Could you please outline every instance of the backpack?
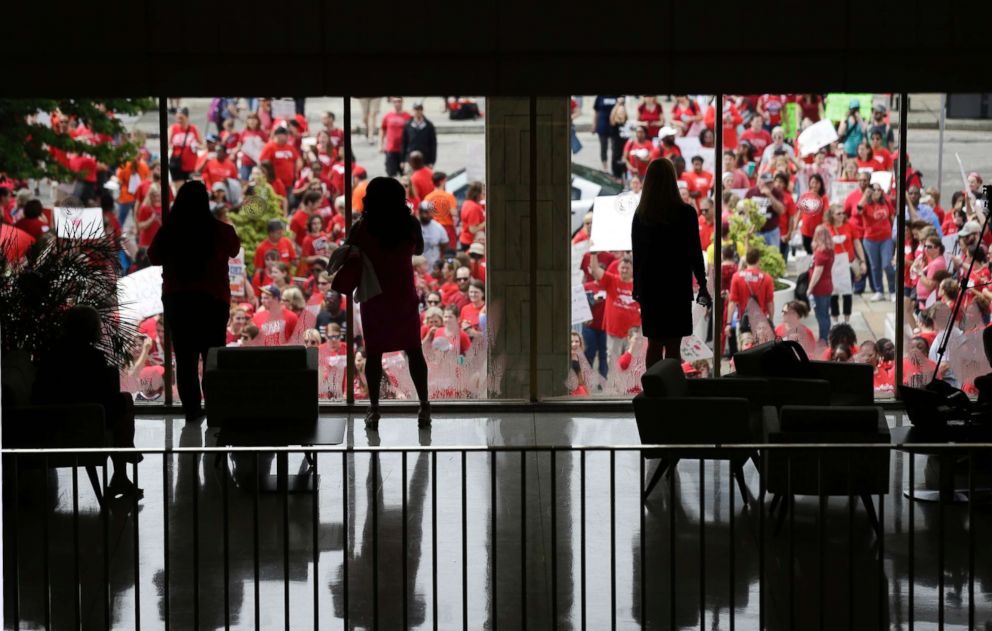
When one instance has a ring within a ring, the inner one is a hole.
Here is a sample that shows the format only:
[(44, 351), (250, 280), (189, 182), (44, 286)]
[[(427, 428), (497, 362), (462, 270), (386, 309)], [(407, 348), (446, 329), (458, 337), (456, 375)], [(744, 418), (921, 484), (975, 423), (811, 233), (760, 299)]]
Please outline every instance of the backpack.
[(794, 292), (794, 296), (795, 300), (802, 302), (809, 306), (810, 304), (808, 293), (809, 289), (809, 270), (798, 275), (795, 285)]

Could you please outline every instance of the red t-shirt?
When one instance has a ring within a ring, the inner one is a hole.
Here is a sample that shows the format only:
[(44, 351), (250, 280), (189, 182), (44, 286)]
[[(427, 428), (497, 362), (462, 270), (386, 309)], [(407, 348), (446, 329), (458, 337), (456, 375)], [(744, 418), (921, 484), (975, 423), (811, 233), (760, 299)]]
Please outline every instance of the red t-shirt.
[(811, 191), (807, 191), (801, 195), (796, 203), (802, 223), (800, 228), (802, 236), (807, 237), (812, 237), (815, 230), (823, 221), (824, 212), (829, 206), (829, 202), (826, 195), (819, 195)]
[(773, 300), (774, 286), (771, 276), (756, 267), (749, 267), (734, 274), (730, 284), (729, 299), (735, 303), (742, 310), (746, 308), (749, 300), (753, 296), (762, 312), (767, 313), (768, 306)]
[(21, 218), (15, 225), (15, 227), (26, 232), (36, 239), (39, 239), (47, 229), (47, 225), (37, 218)]
[(772, 141), (771, 135), (766, 131), (762, 129), (756, 132), (749, 128), (740, 135), (740, 140), (748, 142), (754, 149), (754, 154), (756, 158), (760, 158), (766, 148)]
[(409, 113), (392, 111), (386, 113), (383, 117), (381, 125), (384, 141), (384, 150), (388, 153), (399, 153), (402, 149), (402, 141), (405, 125), (412, 117)]
[(691, 179), (696, 190), (700, 192), (700, 197), (696, 200), (709, 196), (713, 183), (713, 174), (704, 170), (697, 173), (694, 170), (683, 174), (684, 178), (687, 182)]
[(895, 214), (893, 209), (888, 203), (873, 203), (865, 204), (861, 214), (864, 227), (864, 238), (876, 242), (885, 241), (891, 239), (892, 224), (892, 220)]
[(288, 238), (284, 236), (275, 245), (271, 240), (266, 239), (260, 243), (256, 250), (254, 261), (254, 266), (256, 270), (264, 266), (265, 254), (271, 250), (276, 249), (279, 254), (279, 261), (289, 263), (296, 258), (296, 251), (292, 241)]
[(459, 321), (462, 325), (467, 321), (471, 327), (478, 328), (480, 323), (480, 313), (484, 306), (476, 307), (471, 302), (460, 309)]
[(291, 144), (280, 145), (273, 140), (266, 143), (260, 154), (260, 160), (271, 160), (276, 174), (276, 177), (287, 189), (293, 185), (295, 178), (295, 174), (296, 162), (300, 157), (298, 150)]
[(485, 213), (481, 205), (472, 200), (466, 199), (462, 206), (460, 213), (461, 228), (460, 241), (463, 244), (471, 244), (474, 240), (474, 236), (469, 230), (470, 227), (475, 226), (485, 221)]
[[(260, 311), (252, 318), (252, 322), (258, 328), (260, 336), (265, 344), (279, 344), (287, 342), (291, 336), (297, 323), (297, 316), (292, 311), (280, 307), (279, 312)], [(281, 336), (277, 337), (280, 332)]]
[(209, 160), (205, 163), (201, 174), (208, 191), (212, 191), (213, 184), (217, 182), (225, 183), (228, 178), (238, 179), (238, 171), (233, 161), (227, 159), (222, 162), (214, 158)]
[(416, 195), (419, 199), (423, 199), (427, 195), (435, 190), (435, 187), (432, 180), (433, 171), (429, 168), (425, 166), (411, 174), (410, 179), (411, 184)]
[(781, 118), (785, 105), (785, 98), (780, 94), (764, 94), (759, 97), (758, 102), (762, 110), (768, 115), (770, 125), (775, 126), (781, 124)]
[(181, 167), (184, 172), (191, 172), (195, 170), (197, 159), (197, 150), (202, 139), (198, 129), (194, 124), (189, 124), (185, 132), (177, 122), (170, 127), (169, 133), (171, 150), (170, 156), (181, 156)]
[(785, 211), (779, 215), (780, 236), (784, 237), (788, 237), (790, 219), (796, 215), (798, 211), (797, 206), (791, 194), (783, 189), (781, 201), (785, 207)]
[(312, 215), (300, 207), (293, 215), (289, 223), (289, 228), (293, 233), (296, 244), (302, 246), (308, 231), (308, 224)]
[(162, 224), (162, 210), (161, 206), (153, 207), (147, 204), (140, 207), (138, 213), (137, 218), (138, 222), (146, 221), (153, 216), (157, 216), (157, 220), (143, 230), (139, 230), (138, 241), (139, 247), (149, 247)]
[(663, 115), (663, 110), (661, 104), (655, 104), (654, 110), (648, 110), (645, 104), (641, 103), (637, 108), (638, 114), (638, 121), (646, 125), (648, 138), (653, 138), (657, 137), (658, 133), (662, 126), (660, 122)]
[(640, 311), (640, 305), (632, 298), (633, 282), (623, 282), (617, 274), (605, 273), (600, 280), (600, 286), (606, 293), (606, 301), (604, 309), (604, 330), (612, 337), (627, 337), (630, 328), (641, 324)]
[(624, 150), (627, 155), (628, 166), (642, 178), (645, 176), (648, 166), (652, 159), (652, 151), (654, 148), (650, 140), (646, 140), (642, 142), (638, 142), (635, 138), (631, 138), (626, 142)]
[(855, 248), (854, 243), (858, 238), (856, 229), (848, 222), (838, 227), (828, 224), (827, 227), (833, 239), (835, 254), (847, 253), (849, 261), (853, 261), (855, 257)]
[(703, 215), (699, 215), (698, 219), (701, 247), (703, 251), (707, 250), (711, 244), (715, 226), (707, 221)]
[(78, 178), (83, 181), (91, 183), (96, 183), (97, 161), (90, 156), (84, 154), (80, 154), (71, 158), (69, 162), (69, 168), (76, 173)]
[(835, 254), (833, 249), (821, 249), (814, 250), (812, 265), (810, 271), (811, 276), (814, 268), (818, 266), (822, 266), (823, 270), (817, 284), (809, 289), (809, 294), (818, 297), (827, 296), (831, 295), (833, 291), (832, 276), (832, 267)]
[(891, 153), (886, 149), (881, 147), (876, 149), (872, 149), (873, 156), (872, 160), (876, 163), (875, 168), (876, 171), (887, 171), (892, 169), (893, 165), (893, 159)]

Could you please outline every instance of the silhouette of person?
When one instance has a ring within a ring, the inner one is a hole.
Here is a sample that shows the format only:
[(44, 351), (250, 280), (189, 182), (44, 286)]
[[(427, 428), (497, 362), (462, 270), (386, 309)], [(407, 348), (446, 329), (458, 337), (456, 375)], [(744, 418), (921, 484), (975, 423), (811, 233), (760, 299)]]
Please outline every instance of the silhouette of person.
[(381, 293), (361, 304), (360, 308), (366, 352), (366, 373), (370, 403), (365, 426), (375, 430), (379, 419), (379, 396), (383, 372), (382, 355), (387, 352), (405, 351), (411, 376), (420, 402), (418, 425), (430, 425), (427, 364), (422, 350), (420, 332), (419, 303), (412, 266), (412, 256), (423, 254), (424, 243), (420, 224), (406, 205), (406, 196), (402, 185), (395, 179), (381, 177), (371, 180), (366, 190), (362, 219), (355, 224), (348, 238), (348, 243), (358, 247), (371, 262), (381, 287)]
[(163, 266), (163, 302), (166, 325), (171, 333), (175, 353), (177, 386), (187, 422), (200, 420), (203, 416), (198, 368), (199, 359), (205, 360), (208, 348), (225, 345), (230, 295), (228, 259), (237, 255), (240, 248), (240, 240), (232, 227), (215, 219), (209, 209), (209, 198), (205, 185), (198, 181), (189, 181), (179, 189), (174, 204), (148, 250), (149, 259), (154, 264)]
[(650, 162), (644, 179), (641, 197), (632, 221), (633, 297), (641, 306), (642, 334), (648, 338), (646, 369), (662, 358), (675, 358), (681, 360), (680, 347), (682, 338), (692, 333), (692, 276), (696, 278), (699, 288), (698, 302), (707, 308), (711, 303), (704, 266), (697, 214), (693, 207), (683, 202), (679, 192), (675, 167), (666, 157)]
[[(111, 434), (114, 447), (125, 448), (134, 447), (135, 422), (133, 401), (129, 393), (120, 392), (119, 370), (108, 363), (105, 355), (97, 346), (101, 337), (101, 324), (99, 312), (90, 305), (77, 305), (66, 311), (63, 334), (56, 344), (41, 359), (32, 395), (34, 402), (46, 404), (67, 404), (96, 403), (104, 408), (106, 428)], [(111, 455), (114, 472), (107, 489), (111, 497), (136, 494), (141, 498), (142, 492), (126, 476), (126, 463), (140, 460), (140, 454)]]

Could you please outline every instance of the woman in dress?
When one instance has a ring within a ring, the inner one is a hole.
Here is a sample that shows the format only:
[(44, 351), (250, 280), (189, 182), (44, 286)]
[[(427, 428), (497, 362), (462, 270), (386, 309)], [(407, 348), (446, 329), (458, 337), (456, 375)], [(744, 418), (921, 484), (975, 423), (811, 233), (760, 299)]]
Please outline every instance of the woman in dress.
[(707, 307), (712, 303), (707, 287), (696, 209), (682, 201), (678, 188), (675, 168), (670, 160), (663, 158), (652, 162), (647, 169), (641, 197), (632, 222), (633, 296), (641, 308), (642, 334), (649, 339), (645, 369), (663, 358), (675, 358), (681, 361), (680, 348), (682, 338), (692, 333), (691, 307), (694, 275), (699, 287), (698, 302)]
[(371, 263), (379, 282), (381, 293), (362, 303), (360, 307), (365, 346), (365, 374), (370, 406), (366, 416), (366, 428), (377, 429), (379, 418), (379, 396), (383, 372), (382, 357), (385, 352), (406, 351), (410, 373), (420, 402), (418, 425), (424, 427), (430, 425), (430, 404), (428, 398), (427, 367), (421, 344), (419, 306), (412, 265), (412, 256), (423, 254), (424, 246), (420, 225), (407, 208), (405, 191), (399, 182), (390, 178), (376, 177), (367, 186), (362, 218), (354, 225), (348, 239), (349, 244), (358, 247)]

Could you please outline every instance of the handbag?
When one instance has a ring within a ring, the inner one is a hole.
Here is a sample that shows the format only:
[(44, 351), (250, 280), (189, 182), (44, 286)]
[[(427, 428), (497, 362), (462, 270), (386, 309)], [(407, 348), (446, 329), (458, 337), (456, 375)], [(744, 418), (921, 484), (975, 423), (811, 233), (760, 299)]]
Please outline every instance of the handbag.
[(335, 250), (331, 257), (328, 268), (333, 275), (331, 288), (343, 295), (350, 296), (359, 287), (363, 271), (362, 255), (354, 255), (355, 251), (349, 245), (344, 245)]
[(189, 138), (191, 133), (192, 126), (186, 129), (183, 145), (177, 154), (173, 148), (173, 154), (169, 156), (168, 166), (171, 174), (183, 171), (182, 170), (182, 156), (188, 145)]

